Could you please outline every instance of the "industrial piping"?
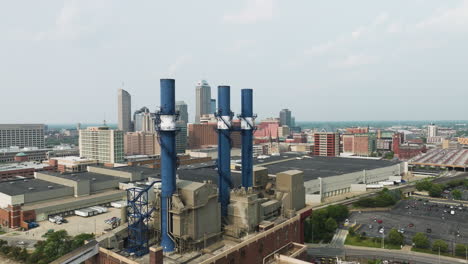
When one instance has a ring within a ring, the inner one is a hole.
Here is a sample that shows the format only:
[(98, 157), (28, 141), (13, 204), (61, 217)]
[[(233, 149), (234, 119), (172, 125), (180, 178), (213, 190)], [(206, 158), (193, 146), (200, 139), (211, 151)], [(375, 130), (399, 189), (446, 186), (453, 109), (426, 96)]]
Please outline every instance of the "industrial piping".
[(231, 140), (230, 136), (232, 127), (232, 117), (233, 115), (230, 108), (230, 86), (218, 86), (218, 108), (217, 117), (218, 121), (217, 125), (218, 137), (218, 170), (219, 200), (221, 204), (221, 214), (223, 218), (227, 217), (228, 206), (230, 198), (231, 178), (230, 166), (231, 154)]
[(159, 123), (158, 128), (160, 137), (161, 153), (161, 177), (162, 181), (161, 216), (161, 245), (164, 252), (170, 252), (174, 251), (175, 245), (170, 233), (172, 224), (172, 219), (169, 213), (172, 196), (176, 188), (176, 146), (175, 140), (176, 132), (176, 122), (177, 116), (175, 108), (175, 79), (161, 79), (160, 82), (161, 104), (157, 119)]
[(241, 115), (238, 116), (241, 120), (242, 149), (242, 186), (246, 188), (252, 187), (253, 183), (253, 139), (254, 122), (253, 109), (253, 93), (252, 89), (241, 89)]

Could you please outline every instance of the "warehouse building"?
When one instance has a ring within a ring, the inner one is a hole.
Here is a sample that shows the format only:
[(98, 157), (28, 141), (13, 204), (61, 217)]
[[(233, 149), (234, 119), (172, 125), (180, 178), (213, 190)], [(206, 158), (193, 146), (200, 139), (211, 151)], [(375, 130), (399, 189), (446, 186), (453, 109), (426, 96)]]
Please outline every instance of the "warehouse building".
[(60, 215), (65, 216), (73, 214), (74, 210), (96, 205), (106, 205), (114, 201), (122, 200), (126, 195), (125, 191), (119, 189), (121, 183), (146, 179), (149, 176), (156, 176), (155, 170), (141, 167), (109, 168), (102, 166), (89, 166), (88, 171), (76, 173), (40, 172), (36, 172), (33, 179), (16, 179), (4, 182), (0, 186), (0, 224), (5, 227), (14, 228), (20, 227), (27, 228), (27, 221), (40, 221), (45, 220), (52, 215)]

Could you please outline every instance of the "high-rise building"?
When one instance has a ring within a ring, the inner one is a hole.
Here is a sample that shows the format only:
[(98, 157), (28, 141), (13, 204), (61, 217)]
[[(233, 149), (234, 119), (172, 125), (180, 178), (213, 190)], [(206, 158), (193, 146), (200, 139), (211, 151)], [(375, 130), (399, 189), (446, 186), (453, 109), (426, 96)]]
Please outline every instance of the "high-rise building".
[(150, 113), (149, 109), (147, 107), (143, 107), (135, 112), (133, 116), (134, 124), (134, 131), (151, 132), (155, 132), (155, 118), (156, 118), (154, 113)]
[(200, 117), (205, 114), (210, 114), (211, 108), (211, 88), (206, 80), (202, 80), (197, 83), (196, 90), (196, 106), (195, 123), (199, 124), (200, 120)]
[(289, 127), (287, 126), (282, 126), (278, 127), (278, 132), (277, 134), (279, 138), (287, 138), (291, 133), (291, 131)]
[(158, 139), (158, 135), (154, 132), (145, 132), (139, 131), (137, 132), (129, 132), (125, 134), (124, 139), (124, 151), (126, 155), (155, 155), (160, 154), (160, 145)]
[(339, 144), (340, 140), (339, 133), (335, 132), (329, 132), (321, 131), (323, 132), (318, 132), (314, 133), (314, 155), (317, 156), (326, 156), (330, 157), (339, 156)]
[(188, 123), (189, 118), (188, 115), (188, 108), (187, 104), (183, 101), (176, 101), (176, 111), (180, 112), (179, 113), (179, 120), (181, 121), (185, 121), (183, 122)]
[(285, 126), (292, 127), (291, 111), (288, 109), (282, 109), (280, 112), (280, 117), (279, 115), (280, 120), (280, 124), (281, 126)]
[(434, 124), (430, 124), (429, 126), (428, 124), (427, 131), (427, 136), (428, 138), (432, 137), (436, 137), (438, 134), (438, 127)]
[(11, 146), (16, 146), (22, 148), (29, 147), (45, 148), (44, 133), (44, 124), (0, 124), (0, 148), (8, 148)]
[[(201, 124), (188, 124), (188, 147), (192, 149), (197, 149), (207, 147), (214, 146), (218, 144), (218, 135), (216, 130), (217, 126), (217, 123), (205, 123)], [(232, 147), (237, 148), (241, 147), (241, 137), (240, 130), (236, 130), (231, 133)], [(237, 121), (233, 121), (233, 127), (240, 127), (240, 122), (236, 120)]]
[(179, 153), (185, 153), (185, 152), (187, 148), (187, 136), (188, 138), (187, 129), (187, 123), (182, 120), (180, 120), (176, 122), (176, 126), (178, 130), (178, 132), (176, 135), (176, 152)]
[(210, 102), (210, 114), (214, 114), (216, 111), (216, 99), (211, 99)]
[(100, 163), (120, 163), (124, 161), (124, 146), (123, 131), (119, 130), (113, 130), (108, 127), (89, 127), (86, 129), (79, 131), (79, 141), (80, 157), (84, 157), (90, 159), (96, 159)]
[(291, 127), (296, 127), (295, 117), (291, 117)]
[(118, 89), (118, 129), (124, 131), (124, 132), (128, 132), (132, 130), (131, 111), (131, 95), (126, 91), (122, 89)]

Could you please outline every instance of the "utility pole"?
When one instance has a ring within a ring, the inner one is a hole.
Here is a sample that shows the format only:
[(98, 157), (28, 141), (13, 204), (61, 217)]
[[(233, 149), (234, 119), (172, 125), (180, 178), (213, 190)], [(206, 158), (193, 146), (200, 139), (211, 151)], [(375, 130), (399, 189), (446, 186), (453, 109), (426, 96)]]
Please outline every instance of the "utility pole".
[(382, 233), (382, 249), (384, 249), (384, 233)]
[(440, 247), (439, 245), (438, 252), (438, 263), (440, 264)]

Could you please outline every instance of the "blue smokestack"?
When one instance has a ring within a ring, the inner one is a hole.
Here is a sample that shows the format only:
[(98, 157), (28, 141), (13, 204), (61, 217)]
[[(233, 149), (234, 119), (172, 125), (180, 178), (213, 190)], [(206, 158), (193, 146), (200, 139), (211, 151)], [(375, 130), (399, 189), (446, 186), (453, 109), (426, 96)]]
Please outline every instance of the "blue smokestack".
[(253, 179), (252, 175), (253, 171), (253, 131), (254, 127), (253, 118), (253, 93), (252, 89), (242, 89), (241, 92), (241, 124), (242, 146), (242, 186), (246, 188), (253, 186)]
[(231, 151), (231, 141), (230, 137), (231, 131), (231, 125), (232, 115), (230, 107), (230, 86), (218, 86), (218, 111), (217, 115), (218, 121), (218, 172), (219, 176), (218, 180), (219, 190), (219, 200), (221, 204), (221, 212), (223, 217), (227, 217), (227, 209), (229, 201), (231, 182), (230, 164), (231, 156), (230, 149)]
[(175, 102), (175, 79), (160, 79), (161, 92), (161, 108), (159, 114), (160, 121), (159, 126), (159, 131), (161, 147), (161, 169), (162, 189), (161, 212), (161, 231), (162, 235), (161, 244), (164, 252), (170, 252), (174, 251), (175, 245), (170, 235), (172, 223), (172, 219), (168, 210), (170, 206), (172, 196), (176, 188), (176, 162), (175, 139), (176, 127), (175, 123), (176, 119)]

